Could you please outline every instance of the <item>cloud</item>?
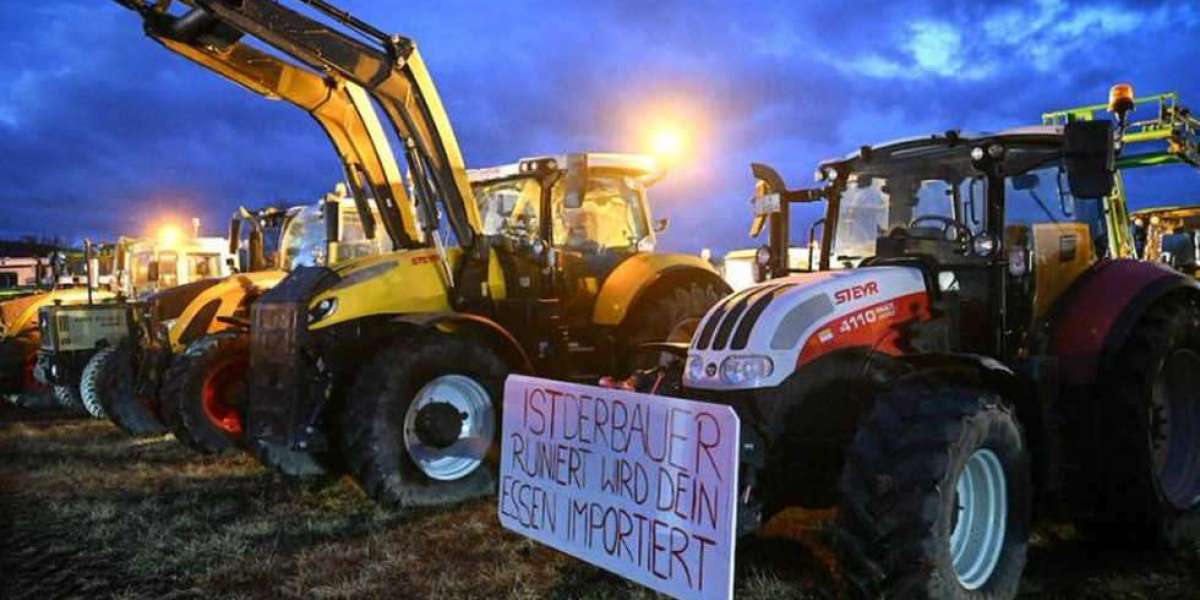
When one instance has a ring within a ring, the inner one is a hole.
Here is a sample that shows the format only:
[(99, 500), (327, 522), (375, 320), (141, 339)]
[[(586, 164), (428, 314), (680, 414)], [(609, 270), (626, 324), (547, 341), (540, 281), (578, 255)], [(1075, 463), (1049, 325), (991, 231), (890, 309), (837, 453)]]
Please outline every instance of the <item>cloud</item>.
[[(751, 160), (772, 163), (795, 185), (806, 185), (817, 161), (878, 141), (958, 127), (988, 131), (1033, 122), (1046, 110), (1101, 101), (1114, 81), (1133, 81), (1141, 93), (1178, 88), (1186, 102), (1200, 101), (1200, 83), (1186, 78), (1196, 64), (1200, 9), (1191, 3), (1041, 1), (995, 4), (906, 0), (867, 0), (851, 4), (779, 1), (755, 3), (670, 0), (651, 3), (617, 0), (549, 5), (539, 0), (407, 2), (402, 12), (389, 3), (343, 0), (345, 9), (384, 29), (412, 36), (420, 46), (471, 167), (511, 161), (522, 156), (578, 150), (640, 151), (648, 122), (667, 117), (685, 122), (695, 132), (695, 152), (654, 188), (655, 210), (674, 221), (661, 246), (693, 252), (703, 245), (721, 250), (753, 243), (746, 239)], [(148, 219), (172, 212), (198, 215), (215, 230), (238, 204), (287, 199), (299, 202), (317, 198), (340, 176), (338, 164), (316, 126), (296, 108), (255, 97), (147, 40), (137, 17), (112, 2), (49, 0), (16, 4), (0, 16), (0, 157), (0, 236), (35, 233), (98, 237), (140, 232)], [(1140, 177), (1138, 198), (1180, 197), (1184, 178)]]

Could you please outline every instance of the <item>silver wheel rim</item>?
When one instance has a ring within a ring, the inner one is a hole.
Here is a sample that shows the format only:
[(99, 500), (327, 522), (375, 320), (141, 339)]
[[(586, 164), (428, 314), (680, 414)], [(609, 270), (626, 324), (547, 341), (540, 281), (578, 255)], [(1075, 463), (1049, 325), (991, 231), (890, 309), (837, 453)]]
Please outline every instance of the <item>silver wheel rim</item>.
[(995, 453), (988, 449), (977, 449), (968, 459), (956, 483), (956, 516), (949, 543), (954, 570), (960, 585), (969, 590), (976, 590), (988, 582), (999, 560), (1004, 544), (1007, 520), (1007, 487), (1003, 466)]
[[(429, 382), (418, 392), (406, 411), (403, 431), (405, 447), (416, 466), (429, 478), (441, 481), (451, 481), (463, 478), (476, 470), (483, 461), (492, 444), (495, 433), (495, 412), (490, 398), (483, 386), (469, 377), (461, 375), (444, 375)], [(443, 402), (451, 405), (462, 415), (462, 426), (457, 441), (445, 448), (438, 448), (424, 444), (416, 433), (417, 414), (423, 407), (436, 402)]]

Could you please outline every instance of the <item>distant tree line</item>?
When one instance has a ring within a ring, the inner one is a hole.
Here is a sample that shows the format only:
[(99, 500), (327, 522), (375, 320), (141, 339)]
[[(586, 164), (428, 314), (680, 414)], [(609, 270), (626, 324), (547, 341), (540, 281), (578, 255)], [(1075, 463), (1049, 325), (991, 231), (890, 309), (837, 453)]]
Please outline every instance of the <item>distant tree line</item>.
[(69, 249), (69, 245), (65, 238), (58, 236), (42, 236), (27, 235), (14, 239), (6, 240), (0, 239), (0, 256), (13, 257), (44, 257), (59, 249)]

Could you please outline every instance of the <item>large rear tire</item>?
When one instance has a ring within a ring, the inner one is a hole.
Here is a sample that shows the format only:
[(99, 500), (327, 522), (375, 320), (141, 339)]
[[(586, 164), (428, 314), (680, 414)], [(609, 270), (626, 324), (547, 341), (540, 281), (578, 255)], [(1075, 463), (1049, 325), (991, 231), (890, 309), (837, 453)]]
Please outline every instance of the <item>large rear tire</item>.
[(101, 402), (100, 391), (98, 384), (100, 373), (98, 366), (103, 365), (104, 361), (96, 358), (102, 354), (110, 355), (116, 352), (115, 348), (107, 347), (99, 350), (89, 359), (81, 375), (80, 386), (80, 395), (83, 407), (92, 418), (101, 419), (109, 418)]
[(920, 376), (907, 378), (881, 396), (851, 444), (841, 482), (842, 504), (839, 511), (837, 537), (844, 573), (853, 591), (865, 597), (931, 598), (1011, 598), (1016, 595), (1025, 563), (1031, 520), (1031, 484), (1028, 452), (1015, 414), (992, 392)]
[(163, 418), (177, 439), (187, 447), (204, 454), (216, 454), (239, 449), (243, 440), (245, 395), (249, 362), (249, 336), (240, 332), (221, 332), (203, 336), (188, 346), (185, 351), (175, 358), (167, 372), (160, 399)]
[(658, 366), (664, 358), (655, 353), (642, 350), (640, 346), (645, 343), (662, 342), (689, 342), (699, 323), (709, 309), (723, 296), (713, 284), (688, 283), (655, 295), (635, 307), (636, 312), (628, 318), (628, 323), (623, 327), (620, 342), (626, 362), (620, 369), (627, 372)]
[(110, 353), (97, 353), (86, 368), (95, 371), (95, 391), (102, 407), (114, 424), (131, 436), (155, 436), (164, 434), (168, 431), (159, 418), (155, 409), (156, 399), (139, 396), (134, 365), (135, 339), (125, 339)]
[(360, 371), (348, 397), (342, 421), (343, 456), (353, 477), (372, 498), (382, 505), (394, 508), (451, 504), (494, 493), (496, 486), (495, 468), (499, 452), (499, 430), (503, 383), (510, 369), (489, 347), (473, 339), (427, 332), (393, 343)]
[(1103, 396), (1098, 404), (1099, 453), (1095, 463), (1101, 501), (1099, 515), (1079, 524), (1089, 536), (1141, 546), (1179, 546), (1197, 538), (1200, 528), (1200, 306), (1188, 296), (1177, 295), (1166, 298), (1150, 308), (1113, 359), (1100, 388)]

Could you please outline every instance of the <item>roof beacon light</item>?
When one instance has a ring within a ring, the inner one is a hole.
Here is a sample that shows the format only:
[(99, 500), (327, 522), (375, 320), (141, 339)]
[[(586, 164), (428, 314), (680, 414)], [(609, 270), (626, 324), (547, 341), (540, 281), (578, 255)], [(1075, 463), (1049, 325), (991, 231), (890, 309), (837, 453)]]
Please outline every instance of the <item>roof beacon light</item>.
[(1116, 116), (1120, 125), (1124, 127), (1129, 112), (1132, 111), (1135, 105), (1133, 85), (1126, 83), (1121, 83), (1111, 87), (1109, 95), (1108, 110)]

